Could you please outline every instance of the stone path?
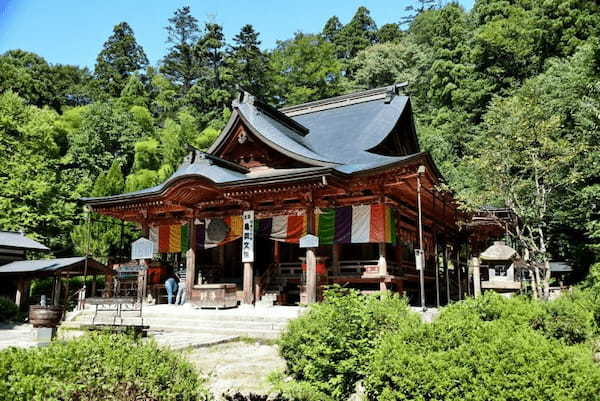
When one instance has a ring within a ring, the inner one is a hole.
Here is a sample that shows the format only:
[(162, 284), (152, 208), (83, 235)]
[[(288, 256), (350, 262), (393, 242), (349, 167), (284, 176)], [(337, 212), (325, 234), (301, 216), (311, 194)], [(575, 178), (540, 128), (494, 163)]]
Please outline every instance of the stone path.
[(218, 335), (199, 333), (188, 333), (166, 332), (149, 332), (149, 337), (154, 338), (157, 343), (173, 350), (181, 350), (191, 348), (203, 348), (226, 343), (237, 340), (239, 336)]
[(27, 324), (19, 324), (21, 325), (8, 326), (4, 325), (0, 326), (0, 350), (13, 346), (17, 347), (26, 348), (36, 346), (36, 342), (33, 341), (32, 326)]
[(208, 377), (208, 385), (217, 400), (221, 400), (224, 392), (234, 393), (238, 391), (246, 395), (250, 393), (261, 394), (267, 394), (271, 388), (266, 379), (270, 373), (277, 370), (282, 371), (285, 367), (285, 363), (278, 353), (277, 346), (258, 342), (238, 341), (205, 348), (199, 348), (183, 355), (194, 364), (202, 374)]

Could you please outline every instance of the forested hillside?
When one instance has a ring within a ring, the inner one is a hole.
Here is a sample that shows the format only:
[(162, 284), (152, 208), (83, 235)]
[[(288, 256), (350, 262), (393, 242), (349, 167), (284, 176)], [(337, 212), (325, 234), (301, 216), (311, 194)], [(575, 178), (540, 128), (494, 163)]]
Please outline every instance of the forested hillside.
[[(170, 176), (190, 146), (206, 149), (229, 118), (231, 102), (240, 86), (279, 107), (408, 80), (407, 94), (412, 96), (421, 148), (430, 151), (450, 186), (467, 209), (485, 205), (512, 206), (524, 222), (517, 236), (535, 258), (571, 259), (585, 266), (592, 261), (600, 243), (600, 6), (590, 0), (478, 0), (469, 12), (452, 2), (442, 5), (433, 0), (416, 1), (408, 18), (400, 7), (397, 24), (377, 25), (366, 8), (360, 6), (351, 21), (341, 21), (335, 16), (324, 22), (322, 32), (300, 33), (279, 42), (274, 50), (261, 51), (259, 33), (246, 24), (234, 38), (224, 38), (222, 26), (213, 22), (201, 23), (187, 6), (166, 17), (169, 49), (157, 66), (151, 66), (127, 21), (117, 24), (98, 55), (94, 71), (75, 66), (55, 65), (24, 49), (12, 50), (0, 55), (0, 229), (22, 229), (51, 246), (57, 256), (81, 252), (87, 247), (80, 197), (109, 195), (153, 186)], [(121, 237), (121, 223), (94, 215), (92, 253), (100, 258), (119, 253)], [(123, 241), (129, 243), (134, 227), (124, 226)]]

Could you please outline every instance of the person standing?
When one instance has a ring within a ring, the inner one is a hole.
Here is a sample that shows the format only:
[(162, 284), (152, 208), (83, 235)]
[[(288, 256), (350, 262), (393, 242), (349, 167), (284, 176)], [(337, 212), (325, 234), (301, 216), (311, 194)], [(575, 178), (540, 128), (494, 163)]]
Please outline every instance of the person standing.
[(177, 292), (178, 286), (176, 277), (173, 274), (171, 269), (170, 271), (167, 279), (165, 282), (165, 287), (167, 292), (168, 304), (173, 304), (173, 297), (176, 292)]
[(179, 270), (175, 273), (179, 281), (177, 289), (177, 293), (175, 303), (177, 305), (183, 305), (186, 300), (186, 269), (181, 264)]

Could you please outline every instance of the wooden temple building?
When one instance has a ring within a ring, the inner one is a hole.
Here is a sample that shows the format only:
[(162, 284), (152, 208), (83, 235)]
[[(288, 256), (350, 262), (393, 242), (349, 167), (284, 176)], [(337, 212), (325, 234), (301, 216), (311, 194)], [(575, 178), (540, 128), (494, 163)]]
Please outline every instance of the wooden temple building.
[[(204, 288), (220, 288), (227, 292), (233, 290), (241, 302), (251, 304), (267, 297), (281, 304), (308, 303), (318, 300), (323, 285), (336, 283), (366, 291), (390, 290), (406, 294), (413, 303), (419, 304), (419, 275), (415, 263), (415, 249), (419, 248), (419, 206), (422, 212), (422, 240), (425, 259), (425, 283), (427, 303), (431, 305), (462, 297), (468, 290), (467, 248), (465, 235), (458, 227), (459, 213), (450, 193), (437, 190), (443, 180), (430, 155), (420, 149), (414, 124), (410, 98), (401, 94), (401, 84), (278, 109), (244, 91), (233, 104), (231, 119), (208, 151), (193, 150), (169, 179), (154, 187), (114, 196), (84, 199), (94, 212), (139, 224), (145, 236), (155, 242), (155, 260), (172, 261), (186, 265), (188, 281), (187, 290), (191, 302), (202, 304)], [(253, 259), (243, 261), (244, 212), (253, 211)], [(307, 234), (318, 236), (318, 246), (300, 248), (299, 239)]]

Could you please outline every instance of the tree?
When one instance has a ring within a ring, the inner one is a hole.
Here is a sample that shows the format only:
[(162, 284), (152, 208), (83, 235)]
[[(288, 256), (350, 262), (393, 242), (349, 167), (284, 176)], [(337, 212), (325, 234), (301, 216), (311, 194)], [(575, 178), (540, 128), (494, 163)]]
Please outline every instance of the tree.
[(126, 22), (122, 22), (113, 27), (113, 33), (104, 44), (103, 48), (97, 57), (95, 68), (95, 76), (101, 89), (111, 97), (118, 97), (126, 83), (130, 75), (140, 71), (148, 65), (148, 60), (142, 47), (137, 43), (132, 29)]
[(370, 11), (366, 8), (361, 6), (357, 10), (351, 21), (340, 29), (336, 36), (335, 43), (337, 50), (337, 54), (346, 62), (345, 75), (351, 77), (353, 71), (349, 66), (349, 62), (362, 50), (375, 43), (377, 38), (377, 25), (370, 15)]
[(572, 144), (567, 137), (560, 135), (560, 117), (551, 112), (539, 87), (527, 85), (515, 95), (507, 99), (495, 98), (485, 116), (483, 127), (485, 133), (476, 144), (479, 149), (476, 162), (481, 170), (480, 176), (486, 177), (486, 188), (489, 199), (503, 202), (515, 211), (519, 219), (519, 225), (514, 235), (521, 245), (524, 258), (532, 273), (534, 295), (549, 298), (550, 265), (549, 232), (548, 228), (557, 192), (565, 189), (578, 172), (571, 167), (582, 149), (581, 144)]
[(166, 28), (168, 35), (167, 43), (171, 44), (168, 53), (163, 59), (161, 64), (160, 71), (174, 84), (180, 87), (182, 93), (186, 94), (189, 89), (196, 83), (201, 73), (195, 47), (200, 36), (200, 31), (197, 19), (191, 15), (190, 7), (186, 6), (176, 10), (173, 17), (169, 19), (169, 24)]
[(269, 84), (267, 79), (269, 66), (268, 62), (268, 58), (260, 49), (259, 33), (255, 31), (252, 25), (247, 24), (242, 27), (240, 31), (233, 39), (234, 44), (231, 47), (228, 53), (228, 62), (231, 67), (234, 80), (241, 86), (259, 98), (264, 98), (267, 92), (267, 88)]
[(297, 33), (293, 39), (278, 43), (277, 48), (271, 53), (270, 62), (273, 75), (271, 79), (273, 97), (278, 104), (295, 104), (338, 95), (342, 89), (342, 64), (337, 59), (335, 52), (335, 46), (324, 40), (321, 36)]
[(337, 16), (332, 16), (334, 17), (329, 18), (324, 26), (321, 34), (325, 40), (331, 43), (336, 43), (337, 37), (339, 33), (343, 27), (343, 25)]
[(88, 103), (90, 99), (89, 87), (91, 76), (87, 68), (64, 65), (50, 65), (41, 57), (33, 53), (20, 50), (11, 50), (0, 56), (0, 94), (10, 90), (18, 94), (28, 103), (39, 107), (50, 106), (59, 113), (64, 105), (78, 105)]
[(67, 236), (75, 218), (75, 201), (77, 194), (69, 184), (64, 175), (64, 167), (61, 161), (61, 148), (54, 140), (60, 134), (57, 124), (58, 114), (47, 108), (42, 109), (29, 105), (13, 92), (9, 91), (0, 95), (0, 152), (3, 156), (0, 161), (0, 228), (6, 230), (23, 230), (60, 253), (64, 252), (69, 245)]
[(398, 42), (404, 35), (398, 24), (393, 23), (384, 24), (377, 32), (376, 39), (377, 43)]

